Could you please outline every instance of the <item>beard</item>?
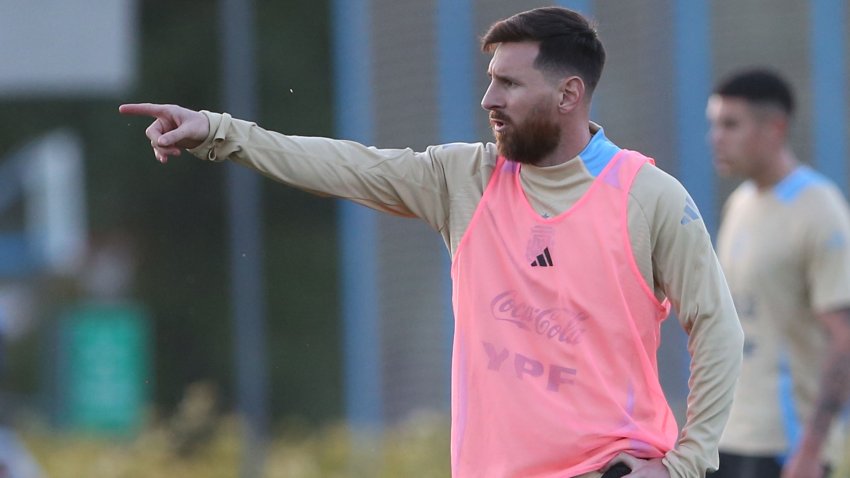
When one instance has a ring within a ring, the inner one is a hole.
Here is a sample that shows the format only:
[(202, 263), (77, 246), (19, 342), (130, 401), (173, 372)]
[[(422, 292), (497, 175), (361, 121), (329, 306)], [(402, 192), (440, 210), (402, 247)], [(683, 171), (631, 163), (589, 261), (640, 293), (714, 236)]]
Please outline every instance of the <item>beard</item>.
[(538, 104), (531, 111), (527, 119), (521, 123), (514, 123), (505, 115), (496, 111), (492, 112), (490, 117), (505, 123), (508, 127), (506, 132), (494, 132), (499, 153), (508, 160), (523, 164), (535, 165), (539, 163), (556, 149), (560, 142), (560, 127), (556, 121), (550, 119), (552, 115), (543, 104)]

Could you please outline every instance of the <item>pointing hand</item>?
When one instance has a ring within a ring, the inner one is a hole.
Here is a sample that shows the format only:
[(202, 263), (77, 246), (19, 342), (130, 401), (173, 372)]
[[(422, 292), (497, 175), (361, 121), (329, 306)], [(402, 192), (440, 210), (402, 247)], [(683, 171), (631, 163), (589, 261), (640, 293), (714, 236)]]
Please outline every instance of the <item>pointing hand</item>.
[(167, 161), (169, 156), (179, 156), (182, 149), (189, 149), (199, 146), (207, 137), (209, 133), (209, 122), (204, 114), (175, 105), (166, 105), (146, 103), (140, 104), (124, 104), (119, 107), (119, 112), (126, 115), (149, 116), (155, 119), (145, 132), (151, 143), (156, 159), (164, 165)]

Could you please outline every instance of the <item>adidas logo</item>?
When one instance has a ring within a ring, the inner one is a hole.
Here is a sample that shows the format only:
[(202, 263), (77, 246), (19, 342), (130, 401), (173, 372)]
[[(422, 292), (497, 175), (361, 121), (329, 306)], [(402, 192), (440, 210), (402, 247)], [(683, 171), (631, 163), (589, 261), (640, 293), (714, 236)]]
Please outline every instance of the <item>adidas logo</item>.
[(689, 223), (700, 219), (700, 216), (697, 207), (691, 198), (687, 197), (685, 206), (684, 207), (684, 214), (679, 223), (684, 226)]
[(534, 260), (531, 264), (532, 267), (550, 267), (555, 266), (550, 255), (548, 247), (543, 249), (543, 253), (538, 255), (535, 261)]
[(828, 249), (832, 250), (836, 250), (843, 249), (845, 245), (845, 239), (843, 235), (840, 231), (834, 231), (828, 240), (825, 245)]

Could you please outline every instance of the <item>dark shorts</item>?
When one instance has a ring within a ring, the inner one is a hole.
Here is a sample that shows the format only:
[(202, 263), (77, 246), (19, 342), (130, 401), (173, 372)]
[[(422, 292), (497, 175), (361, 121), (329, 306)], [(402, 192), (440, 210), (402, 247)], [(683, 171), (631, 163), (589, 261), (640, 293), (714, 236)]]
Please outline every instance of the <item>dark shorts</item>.
[[(782, 467), (781, 458), (773, 456), (744, 456), (720, 452), (719, 470), (706, 476), (712, 478), (780, 478)], [(825, 466), (824, 478), (828, 478), (830, 470)]]
[(631, 469), (627, 465), (620, 463), (618, 463), (607, 470), (600, 478), (619, 478), (630, 473)]

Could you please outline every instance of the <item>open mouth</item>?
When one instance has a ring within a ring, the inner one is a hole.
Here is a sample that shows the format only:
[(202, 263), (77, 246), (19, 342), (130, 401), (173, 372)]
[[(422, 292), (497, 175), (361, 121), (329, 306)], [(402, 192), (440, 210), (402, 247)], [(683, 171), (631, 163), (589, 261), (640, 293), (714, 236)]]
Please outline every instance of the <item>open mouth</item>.
[(507, 127), (507, 123), (504, 119), (497, 117), (490, 117), (490, 124), (494, 131), (498, 133), (505, 129)]

